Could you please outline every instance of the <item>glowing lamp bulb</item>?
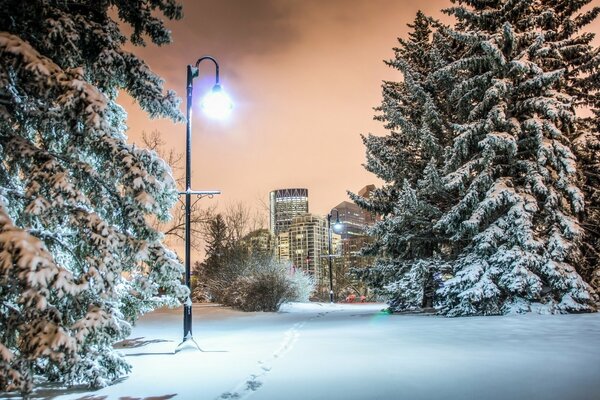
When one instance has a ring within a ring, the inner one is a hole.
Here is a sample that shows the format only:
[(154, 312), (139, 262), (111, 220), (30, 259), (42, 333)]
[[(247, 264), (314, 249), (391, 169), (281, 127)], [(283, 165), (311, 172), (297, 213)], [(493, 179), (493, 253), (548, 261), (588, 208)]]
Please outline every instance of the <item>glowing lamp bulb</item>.
[(204, 97), (201, 103), (201, 108), (208, 117), (217, 119), (221, 119), (226, 117), (230, 114), (233, 107), (233, 103), (227, 94), (223, 90), (219, 84), (215, 84), (210, 92), (206, 95)]
[(341, 222), (337, 221), (333, 226), (333, 228), (334, 232), (338, 233), (342, 232), (343, 228), (343, 224)]

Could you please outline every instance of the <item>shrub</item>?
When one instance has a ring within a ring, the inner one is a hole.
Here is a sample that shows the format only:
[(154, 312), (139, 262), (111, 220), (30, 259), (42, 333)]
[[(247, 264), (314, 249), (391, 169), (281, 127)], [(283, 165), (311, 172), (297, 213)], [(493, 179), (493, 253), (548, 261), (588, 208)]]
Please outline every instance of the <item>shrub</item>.
[(289, 279), (292, 285), (294, 292), (294, 297), (291, 301), (304, 302), (308, 302), (311, 296), (315, 290), (315, 283), (313, 278), (308, 274), (298, 270), (297, 270), (290, 275), (289, 274)]
[(282, 303), (294, 297), (294, 289), (287, 278), (275, 270), (270, 271), (260, 271), (254, 275), (241, 277), (236, 280), (232, 290), (231, 303), (232, 307), (245, 311), (261, 311), (274, 312), (278, 310)]
[(289, 301), (307, 301), (314, 288), (314, 283), (311, 277), (301, 271), (291, 272), (289, 265), (276, 261), (271, 255), (245, 253), (237, 250), (232, 250), (220, 270), (208, 272), (198, 273), (202, 290), (197, 291), (213, 301), (244, 311), (277, 311), (282, 304)]

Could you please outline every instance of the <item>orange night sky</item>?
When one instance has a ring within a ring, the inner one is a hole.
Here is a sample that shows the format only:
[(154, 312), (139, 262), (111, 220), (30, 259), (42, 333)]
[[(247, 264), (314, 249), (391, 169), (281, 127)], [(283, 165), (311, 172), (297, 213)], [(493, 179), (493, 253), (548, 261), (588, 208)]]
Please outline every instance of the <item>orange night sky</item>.
[[(309, 191), (310, 212), (324, 215), (329, 209), (347, 198), (346, 190), (358, 191), (363, 185), (380, 182), (362, 167), (365, 157), (360, 134), (385, 134), (380, 122), (373, 121), (373, 108), (380, 103), (380, 85), (382, 80), (401, 80), (401, 75), (381, 62), (393, 57), (393, 47), (397, 45), (397, 38), (405, 36), (418, 8), (431, 16), (444, 18), (440, 10), (451, 5), (449, 0), (408, 1), (402, 0), (189, 0), (184, 2), (184, 19), (167, 23), (173, 33), (173, 44), (160, 48), (153, 46), (133, 50), (157, 73), (165, 79), (167, 88), (176, 90), (180, 98), (185, 95), (186, 65), (194, 63), (202, 55), (212, 55), (219, 61), (222, 85), (234, 100), (235, 108), (228, 121), (210, 121), (198, 109), (193, 116), (192, 190), (219, 189), (223, 193), (216, 199), (202, 201), (207, 205), (217, 203), (221, 206), (241, 201), (256, 209), (267, 203), (269, 190), (287, 187), (307, 187)], [(125, 95), (119, 101), (127, 110), (130, 141), (138, 143), (142, 131), (159, 130), (169, 146), (183, 153), (185, 146), (185, 125), (163, 120), (151, 120)], [(196, 107), (213, 82), (215, 72), (210, 62), (200, 64), (200, 78), (195, 80)], [(596, 20), (591, 30), (600, 32), (600, 21)], [(593, 5), (600, 5), (600, 0), (594, 0)]]

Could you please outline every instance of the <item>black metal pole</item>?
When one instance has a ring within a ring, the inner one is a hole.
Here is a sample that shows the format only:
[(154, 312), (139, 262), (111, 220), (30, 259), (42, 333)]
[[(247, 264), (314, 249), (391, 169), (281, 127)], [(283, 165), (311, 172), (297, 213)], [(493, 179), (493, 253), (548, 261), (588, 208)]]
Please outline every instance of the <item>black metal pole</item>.
[(187, 65), (187, 88), (186, 111), (186, 180), (185, 203), (185, 284), (190, 291), (190, 296), (184, 304), (183, 337), (184, 342), (192, 337), (192, 313), (191, 290), (191, 231), (190, 227), (191, 211), (191, 128), (192, 106), (192, 96), (194, 72), (191, 65)]
[(192, 329), (192, 312), (191, 289), (191, 197), (192, 193), (196, 194), (201, 192), (193, 192), (191, 189), (191, 132), (193, 79), (198, 76), (199, 71), (198, 69), (200, 62), (207, 59), (213, 62), (215, 66), (215, 80), (217, 85), (219, 82), (219, 67), (217, 62), (213, 57), (207, 56), (203, 56), (197, 60), (195, 67), (187, 65), (186, 102), (186, 167), (185, 200), (185, 284), (190, 291), (190, 295), (184, 304), (183, 327), (183, 339), (182, 343), (188, 340), (193, 340)]
[(332, 269), (332, 234), (330, 220), (331, 222), (331, 212), (327, 216), (328, 238), (328, 259), (329, 273), (330, 299), (330, 303), (334, 302), (333, 280)]

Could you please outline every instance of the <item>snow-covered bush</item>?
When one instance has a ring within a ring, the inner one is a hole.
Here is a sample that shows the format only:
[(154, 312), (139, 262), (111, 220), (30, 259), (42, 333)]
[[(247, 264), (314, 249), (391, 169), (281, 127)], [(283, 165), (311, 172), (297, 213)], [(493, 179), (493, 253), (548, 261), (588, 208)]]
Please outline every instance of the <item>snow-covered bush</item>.
[(290, 274), (291, 266), (284, 264), (287, 275), (287, 279), (290, 283), (293, 294), (288, 300), (290, 301), (303, 302), (308, 302), (314, 294), (316, 286), (314, 278), (301, 270), (294, 269)]
[[(163, 93), (161, 80), (137, 57), (123, 49), (126, 39), (120, 31), (119, 23), (133, 26), (131, 39), (134, 44), (143, 44), (142, 37), (149, 37), (154, 43), (163, 44), (169, 42), (169, 33), (155, 13), (160, 11), (168, 18), (180, 18), (182, 9), (172, 0), (85, 2), (34, 0), (28, 1), (4, 0), (0, 9), (0, 188), (0, 390), (30, 392), (35, 378), (74, 384), (105, 385), (129, 370), (129, 366), (112, 349), (112, 343), (125, 337), (139, 314), (162, 305), (175, 305), (188, 291), (180, 282), (182, 269), (174, 253), (163, 245), (160, 234), (146, 222), (151, 215), (166, 220), (177, 193), (170, 169), (155, 153), (127, 144), (125, 133), (125, 112), (115, 101), (119, 90), (126, 90), (150, 115), (179, 119), (178, 101), (172, 93)], [(109, 15), (119, 16), (120, 22), (112, 19)]]
[(249, 252), (242, 247), (234, 247), (226, 250), (222, 257), (220, 267), (217, 271), (202, 270), (202, 263), (196, 272), (200, 285), (202, 295), (212, 301), (246, 311), (277, 311), (283, 302), (294, 301), (307, 301), (315, 287), (313, 279), (301, 271), (293, 271), (288, 264), (279, 262), (272, 255), (261, 253), (257, 254)]
[(205, 226), (206, 256), (204, 262), (196, 263), (193, 273), (193, 284), (192, 294), (195, 301), (212, 301), (246, 311), (276, 311), (284, 301), (307, 301), (314, 290), (314, 283), (311, 277), (299, 271), (293, 273), (291, 266), (284, 263), (277, 262), (273, 254), (272, 241), (267, 230), (259, 229), (246, 233), (249, 210), (242, 204), (237, 204), (224, 214), (215, 214)]
[(226, 296), (226, 304), (243, 311), (258, 311), (273, 312), (278, 311), (279, 307), (285, 302), (293, 299), (295, 293), (290, 281), (284, 271), (278, 268), (265, 268), (263, 267), (239, 278), (234, 281)]

